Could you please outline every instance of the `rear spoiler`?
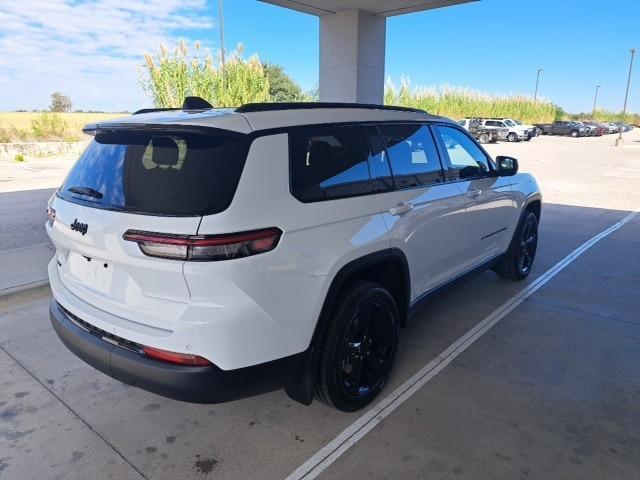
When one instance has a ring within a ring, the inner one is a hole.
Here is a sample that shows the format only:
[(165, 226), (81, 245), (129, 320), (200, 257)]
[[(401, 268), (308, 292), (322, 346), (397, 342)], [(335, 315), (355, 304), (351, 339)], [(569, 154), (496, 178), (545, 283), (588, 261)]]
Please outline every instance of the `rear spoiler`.
[(177, 133), (194, 133), (210, 135), (222, 135), (242, 138), (246, 136), (246, 133), (207, 126), (196, 125), (172, 124), (125, 123), (110, 122), (108, 123), (94, 123), (85, 125), (82, 130), (85, 134), (93, 136), (98, 134), (124, 132), (150, 132)]

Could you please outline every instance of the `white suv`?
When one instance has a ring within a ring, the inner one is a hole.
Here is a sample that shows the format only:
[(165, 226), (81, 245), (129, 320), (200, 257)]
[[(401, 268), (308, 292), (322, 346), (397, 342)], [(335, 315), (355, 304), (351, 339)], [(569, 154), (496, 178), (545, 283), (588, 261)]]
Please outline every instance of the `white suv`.
[(113, 378), (165, 396), (191, 402), (219, 402), (280, 388), (305, 405), (314, 397), (345, 412), (361, 408), (375, 397), (387, 381), (398, 343), (398, 332), (420, 303), (455, 281), (490, 267), (505, 278), (522, 279), (529, 274), (536, 251), (542, 197), (533, 177), (518, 172), (517, 160), (498, 156), (496, 161), (457, 123), (413, 109), (353, 104), (249, 104), (236, 109), (210, 109), (205, 102), (190, 98), (183, 109), (139, 112), (129, 117), (84, 127), (94, 138), (49, 202), (47, 231), (57, 250), (48, 268), (53, 297), (49, 316), (60, 339), (80, 358)]

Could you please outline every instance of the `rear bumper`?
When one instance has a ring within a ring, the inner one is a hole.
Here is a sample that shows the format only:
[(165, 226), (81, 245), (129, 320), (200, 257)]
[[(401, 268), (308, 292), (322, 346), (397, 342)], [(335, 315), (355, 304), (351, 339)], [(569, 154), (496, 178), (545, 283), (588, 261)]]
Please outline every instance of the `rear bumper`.
[(173, 399), (195, 403), (218, 403), (246, 397), (282, 388), (294, 382), (299, 376), (304, 366), (305, 353), (298, 354), (255, 366), (225, 371), (215, 366), (195, 367), (176, 365), (155, 360), (144, 355), (110, 343), (99, 336), (81, 327), (68, 316), (55, 299), (50, 302), (50, 319), (55, 331), (67, 348), (84, 361), (100, 371), (124, 383)]

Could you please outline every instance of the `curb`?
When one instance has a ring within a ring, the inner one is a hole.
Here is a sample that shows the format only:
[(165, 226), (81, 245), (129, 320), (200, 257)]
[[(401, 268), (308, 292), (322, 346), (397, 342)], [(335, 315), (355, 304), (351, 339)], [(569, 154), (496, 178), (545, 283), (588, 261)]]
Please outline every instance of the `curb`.
[(49, 285), (49, 279), (40, 280), (0, 290), (0, 299), (14, 295), (20, 293), (28, 292), (28, 291), (37, 289)]

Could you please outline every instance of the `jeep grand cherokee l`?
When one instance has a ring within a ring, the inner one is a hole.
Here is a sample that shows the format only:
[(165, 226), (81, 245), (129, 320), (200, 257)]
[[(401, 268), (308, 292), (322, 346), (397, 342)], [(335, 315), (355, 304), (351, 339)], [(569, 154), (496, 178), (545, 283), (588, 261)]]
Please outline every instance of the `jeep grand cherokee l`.
[(464, 129), (451, 120), (411, 109), (353, 104), (250, 104), (234, 109), (214, 109), (200, 99), (188, 98), (183, 109), (141, 112), (128, 117), (85, 127), (94, 138), (49, 202), (46, 229), (57, 250), (47, 269), (53, 294), (49, 313), (55, 331), (70, 350), (97, 369), (121, 381), (172, 398), (193, 402), (220, 402), (280, 388), (302, 403), (309, 404), (314, 397), (341, 410), (354, 411), (371, 402), (387, 382), (398, 346), (399, 331), (420, 303), (450, 284), (488, 267), (507, 279), (521, 280), (530, 273), (536, 252), (542, 198), (534, 178), (518, 171), (517, 160), (506, 156), (493, 160)]

